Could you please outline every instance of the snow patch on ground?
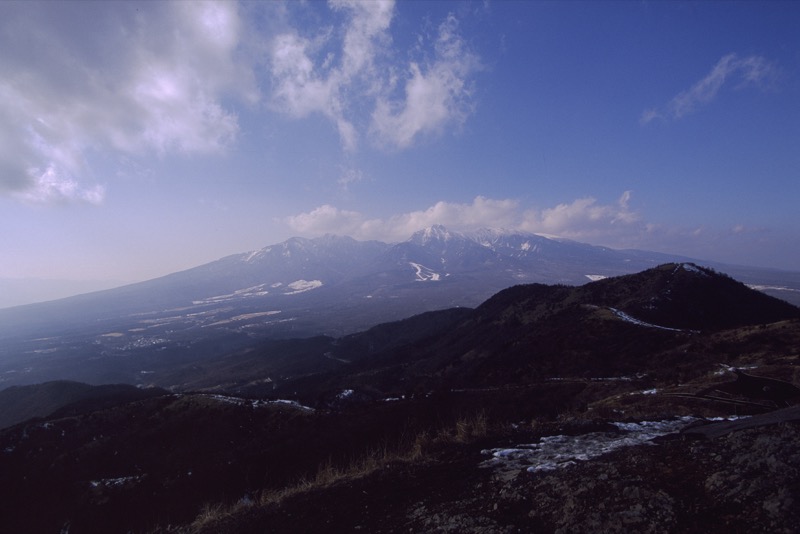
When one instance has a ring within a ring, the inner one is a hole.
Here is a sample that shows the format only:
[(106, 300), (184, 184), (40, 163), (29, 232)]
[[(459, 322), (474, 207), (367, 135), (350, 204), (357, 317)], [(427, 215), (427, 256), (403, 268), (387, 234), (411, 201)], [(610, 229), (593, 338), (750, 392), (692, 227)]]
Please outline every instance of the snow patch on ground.
[(249, 399), (240, 397), (218, 394), (197, 394), (198, 396), (215, 400), (221, 403), (230, 404), (238, 406), (248, 406), (254, 408), (258, 408), (277, 405), (290, 406), (305, 412), (315, 412), (314, 408), (303, 405), (295, 401), (282, 399), (269, 400), (261, 399)]
[(217, 321), (206, 326), (217, 326), (234, 322), (254, 319), (260, 317), (275, 315), (281, 313), (280, 311), (276, 310), (270, 310), (272, 311), (257, 312), (235, 316), (231, 318)]
[(285, 293), (287, 295), (298, 294), (318, 288), (322, 286), (323, 282), (319, 280), (313, 280), (309, 281), (305, 280), (298, 280), (288, 284), (288, 288), (293, 290)]
[[(631, 423), (611, 423), (619, 430), (615, 432), (592, 432), (576, 436), (557, 435), (542, 437), (538, 443), (521, 444), (511, 448), (484, 449), (481, 453), (492, 457), (479, 464), (484, 467), (497, 469), (496, 475), (501, 478), (513, 478), (523, 471), (534, 473), (559, 469), (598, 457), (621, 448), (644, 444), (654, 445), (651, 440), (657, 437), (677, 432), (689, 424), (700, 419), (689, 416), (685, 416), (679, 418), (660, 421), (646, 421)], [(734, 417), (720, 420), (734, 420)]]
[(99, 479), (90, 481), (90, 487), (95, 488), (103, 487), (106, 488), (120, 487), (137, 482), (141, 479), (141, 476), (135, 475), (133, 476), (127, 476), (123, 477)]
[(546, 381), (577, 381), (606, 382), (628, 382), (644, 378), (647, 374), (638, 374), (634, 376), (600, 377), (579, 378), (569, 377), (552, 377), (546, 378)]
[(708, 276), (708, 274), (703, 271), (696, 266), (692, 264), (688, 263), (684, 263), (680, 265), (684, 270), (702, 275), (703, 276)]
[(731, 366), (727, 364), (720, 364), (720, 368), (712, 374), (715, 376), (720, 376), (725, 375), (728, 373), (733, 373), (737, 370), (749, 370), (758, 369), (759, 367), (758, 365), (740, 366)]
[(260, 284), (258, 285), (237, 290), (232, 293), (209, 297), (204, 299), (193, 301), (193, 304), (197, 305), (202, 304), (209, 304), (223, 302), (236, 299), (247, 298), (267, 295), (268, 291), (264, 287), (268, 284)]
[(306, 406), (296, 401), (284, 399), (276, 399), (274, 400), (270, 400), (254, 401), (253, 407), (257, 408), (260, 406), (269, 405), (273, 406), (277, 404), (285, 406), (290, 406), (304, 412), (311, 412), (316, 411), (309, 406)]

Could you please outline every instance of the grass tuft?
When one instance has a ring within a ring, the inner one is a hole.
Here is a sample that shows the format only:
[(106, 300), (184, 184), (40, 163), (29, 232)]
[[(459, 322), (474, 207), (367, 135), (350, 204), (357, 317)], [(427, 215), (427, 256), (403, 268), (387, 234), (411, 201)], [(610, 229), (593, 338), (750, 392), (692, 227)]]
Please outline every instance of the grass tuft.
[(451, 426), (447, 426), (434, 431), (420, 431), (412, 440), (404, 440), (394, 448), (386, 444), (376, 449), (372, 449), (353, 459), (345, 465), (336, 465), (331, 457), (319, 466), (315, 474), (311, 477), (302, 478), (293, 484), (278, 490), (265, 490), (260, 492), (253, 501), (241, 502), (227, 506), (220, 503), (205, 505), (186, 531), (193, 533), (212, 531), (215, 522), (231, 516), (246, 508), (275, 506), (296, 495), (333, 486), (344, 481), (362, 478), (393, 464), (406, 463), (420, 463), (432, 458), (432, 452), (444, 445), (471, 443), (487, 435), (489, 430), (488, 418), (485, 412), (481, 411), (468, 417), (462, 417)]

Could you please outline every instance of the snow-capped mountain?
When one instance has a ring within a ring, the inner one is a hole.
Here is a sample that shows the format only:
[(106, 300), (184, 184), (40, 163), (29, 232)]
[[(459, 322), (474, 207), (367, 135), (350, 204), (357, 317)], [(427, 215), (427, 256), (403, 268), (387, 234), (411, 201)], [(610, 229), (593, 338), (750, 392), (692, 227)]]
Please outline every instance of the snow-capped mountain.
[(691, 261), (714, 268), (759, 288), (783, 288), (777, 296), (800, 295), (800, 273), (739, 268), (644, 251), (610, 249), (527, 233), (488, 229), (463, 234), (436, 225), (419, 231), (402, 243), (390, 244), (329, 235), (313, 239), (295, 238), (254, 251), (232, 255), (204, 265), (145, 282), (56, 301), (0, 310), (0, 386), (40, 382), (55, 377), (100, 383), (131, 382), (131, 376), (145, 376), (168, 361), (194, 365), (223, 351), (243, 350), (257, 339), (326, 335), (339, 336), (428, 311), (479, 305), (502, 289), (526, 283), (579, 285), (606, 277), (639, 272), (663, 263)]
[[(467, 233), (453, 231), (439, 225), (418, 231), (405, 241), (393, 244), (329, 235), (311, 239), (295, 238), (254, 251), (229, 256), (213, 262), (153, 280), (114, 289), (51, 302), (0, 310), (0, 339), (46, 336), (49, 332), (92, 331), (98, 334), (121, 331), (147, 332), (150, 339), (166, 339), (179, 331), (191, 335), (218, 330), (272, 336), (302, 336), (322, 333), (343, 334), (430, 310), (459, 306), (474, 307), (501, 289), (517, 284), (534, 282), (577, 285), (611, 276), (638, 272), (669, 261), (692, 261), (713, 267), (747, 283), (800, 290), (800, 274), (722, 266), (682, 257), (635, 250), (616, 250), (522, 232), (488, 229)], [(170, 330), (159, 337), (149, 333)]]

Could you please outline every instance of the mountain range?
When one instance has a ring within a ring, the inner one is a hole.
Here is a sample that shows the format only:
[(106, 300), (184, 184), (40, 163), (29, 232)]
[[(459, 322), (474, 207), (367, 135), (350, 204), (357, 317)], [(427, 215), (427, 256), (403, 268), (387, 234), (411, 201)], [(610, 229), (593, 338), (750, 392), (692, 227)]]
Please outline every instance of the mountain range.
[(149, 374), (169, 361), (170, 365), (189, 364), (232, 348), (250, 346), (255, 339), (287, 339), (322, 335), (337, 337), (424, 312), (477, 305), (504, 288), (526, 283), (581, 285), (594, 280), (637, 272), (668, 262), (696, 262), (727, 273), (741, 281), (790, 301), (800, 302), (800, 273), (722, 265), (652, 252), (611, 249), (533, 234), (489, 229), (468, 233), (455, 232), (438, 225), (417, 232), (404, 242), (393, 244), (329, 235), (314, 239), (296, 238), (255, 251), (230, 256), (187, 270), (144, 282), (55, 301), (0, 310), (0, 387), (63, 378), (96, 383), (146, 383)]

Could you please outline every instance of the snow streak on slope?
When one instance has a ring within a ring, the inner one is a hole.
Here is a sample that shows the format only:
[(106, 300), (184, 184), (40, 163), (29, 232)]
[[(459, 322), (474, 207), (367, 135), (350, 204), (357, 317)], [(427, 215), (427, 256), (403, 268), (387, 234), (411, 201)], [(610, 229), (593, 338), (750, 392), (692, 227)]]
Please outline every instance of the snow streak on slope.
[(640, 326), (670, 331), (682, 332), (686, 330), (661, 326), (648, 323), (632, 317), (624, 312), (615, 308), (607, 308), (611, 311), (619, 318), (627, 322)]
[(608, 277), (604, 275), (590, 274), (586, 274), (588, 275), (584, 275), (591, 281), (597, 281), (602, 280), (607, 278)]
[(408, 262), (415, 270), (416, 281), (436, 281), (440, 280), (440, 274), (425, 266), (414, 262)]

